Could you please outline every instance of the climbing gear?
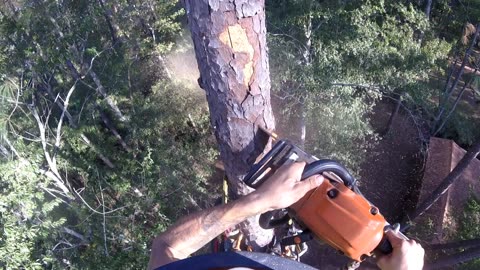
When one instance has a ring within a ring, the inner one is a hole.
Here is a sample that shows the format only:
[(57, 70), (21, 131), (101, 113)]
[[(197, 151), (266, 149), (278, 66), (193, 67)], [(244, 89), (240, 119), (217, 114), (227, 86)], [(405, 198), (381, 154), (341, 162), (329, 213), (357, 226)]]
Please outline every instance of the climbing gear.
[(301, 179), (304, 180), (315, 175), (322, 175), (329, 181), (325, 181), (318, 187), (310, 191), (301, 199), (286, 210), (277, 210), (268, 212), (261, 215), (259, 222), (263, 228), (277, 228), (292, 220), (302, 233), (288, 236), (281, 240), (286, 246), (294, 244), (298, 246), (314, 237), (305, 236), (311, 234), (322, 240), (343, 254), (358, 262), (362, 261), (376, 252), (387, 254), (392, 253), (392, 247), (385, 235), (385, 230), (390, 229), (391, 225), (387, 222), (377, 207), (368, 201), (361, 193), (357, 186), (357, 181), (344, 166), (333, 160), (324, 159), (320, 160), (304, 151), (292, 143), (286, 140), (279, 140), (274, 146), (251, 170), (244, 179), (245, 184), (253, 188), (257, 188), (270, 176), (274, 174), (276, 170), (285, 164), (297, 161), (305, 161), (307, 164), (304, 169)]

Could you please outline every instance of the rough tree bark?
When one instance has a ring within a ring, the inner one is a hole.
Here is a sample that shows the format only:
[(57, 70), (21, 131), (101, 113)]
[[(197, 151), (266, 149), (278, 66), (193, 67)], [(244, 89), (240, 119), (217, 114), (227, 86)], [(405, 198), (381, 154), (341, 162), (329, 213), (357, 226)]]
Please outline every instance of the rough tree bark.
[[(243, 184), (242, 179), (256, 160), (269, 146), (269, 139), (266, 135), (259, 131), (257, 126), (261, 126), (270, 130), (274, 129), (274, 119), (271, 108), (270, 99), (270, 85), (266, 38), (264, 1), (232, 0), (228, 1), (210, 0), (184, 0), (200, 73), (199, 84), (206, 92), (210, 113), (211, 124), (214, 129), (230, 186), (236, 194), (246, 194), (251, 190)], [(242, 228), (252, 246), (257, 250), (269, 243), (272, 237), (272, 232), (263, 230), (258, 226), (258, 217), (254, 217), (242, 224)]]
[(421, 215), (426, 211), (439, 199), (445, 194), (454, 182), (461, 176), (463, 172), (469, 165), (480, 153), (480, 138), (476, 143), (469, 148), (467, 152), (457, 165), (453, 170), (440, 184), (417, 208), (409, 217), (410, 220), (414, 220)]

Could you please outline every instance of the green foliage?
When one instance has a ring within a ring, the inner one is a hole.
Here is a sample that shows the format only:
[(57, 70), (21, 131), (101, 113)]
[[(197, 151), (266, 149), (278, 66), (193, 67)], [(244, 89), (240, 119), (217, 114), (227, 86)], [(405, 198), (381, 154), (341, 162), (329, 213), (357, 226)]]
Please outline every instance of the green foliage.
[[(462, 213), (462, 215), (458, 218), (460, 225), (457, 235), (460, 239), (474, 239), (480, 237), (480, 202), (477, 197), (472, 194), (466, 204)], [(479, 269), (480, 265), (480, 258), (472, 261), (465, 264), (461, 265), (459, 269), (466, 270), (470, 270)]]
[(450, 118), (446, 125), (442, 134), (443, 137), (455, 140), (461, 145), (466, 147), (473, 144), (480, 136), (480, 130), (478, 129), (479, 119), (472, 119), (471, 115), (464, 113), (460, 111), (455, 111)]
[[(217, 156), (203, 93), (169, 78), (163, 56), (173, 50), (182, 51), (178, 43), (184, 12), (176, 0), (158, 1), (63, 1), (43, 0), (7, 1), (0, 8), (0, 145), (11, 153), (0, 157), (0, 267), (11, 269), (138, 269), (146, 267), (151, 239), (183, 215), (209, 206), (219, 187), (209, 186), (212, 166)], [(274, 95), (286, 99), (281, 115), (287, 118), (298, 117), (307, 124), (306, 149), (318, 156), (339, 159), (350, 168), (358, 170), (364, 154), (377, 139), (368, 119), (374, 105), (383, 96), (399, 90), (410, 106), (428, 107), (435, 92), (429, 80), (431, 73), (442, 73), (452, 44), (444, 41), (436, 30), (453, 12), (456, 21), (448, 29), (462, 25), (458, 11), (437, 0), (431, 22), (410, 4), (381, 1), (338, 1), (284, 0), (267, 2), (271, 72)], [(467, 120), (450, 121), (457, 135), (468, 143), (476, 130), (465, 128)], [(62, 112), (69, 89), (73, 89), (66, 112)], [(64, 184), (68, 194), (63, 194), (59, 184)], [(118, 110), (127, 120), (118, 119)], [(466, 1), (473, 6), (479, 1)], [(45, 135), (39, 131), (45, 125)], [(471, 17), (477, 12), (468, 10)]]
[[(209, 206), (218, 189), (208, 183), (217, 154), (213, 137), (211, 133), (204, 93), (169, 81), (164, 74), (165, 65), (157, 59), (172, 49), (181, 29), (180, 19), (183, 13), (176, 1), (106, 1), (103, 7), (99, 1), (83, 1), (25, 1), (0, 7), (0, 135), (8, 136), (12, 146), (0, 141), (12, 155), (0, 161), (0, 225), (0, 266), (9, 269), (138, 269), (147, 267), (151, 239), (180, 217), (192, 211)], [(64, 194), (54, 176), (56, 170), (70, 194)], [(115, 105), (128, 121), (119, 121), (113, 109)], [(67, 112), (61, 113), (70, 89), (72, 89)], [(39, 128), (43, 124), (46, 128), (43, 139)], [(99, 90), (101, 84), (110, 101)], [(92, 76), (92, 71), (96, 73), (98, 81)], [(75, 71), (81, 76), (77, 81)], [(38, 113), (38, 122), (33, 114)]]
[(480, 1), (476, 0), (454, 1), (442, 0), (440, 1), (433, 1), (433, 7), (431, 16), (435, 29), (439, 32), (448, 40), (452, 42), (455, 42), (459, 40), (462, 34), (462, 29), (466, 23), (471, 23), (473, 24), (478, 23), (478, 18), (480, 18)]
[[(368, 122), (364, 114), (371, 109), (370, 105), (361, 99), (353, 97), (338, 98), (338, 95), (331, 98), (327, 98), (318, 101), (318, 104), (325, 104), (322, 109), (316, 104), (307, 112), (308, 126), (313, 128), (308, 129), (310, 139), (307, 142), (306, 147), (312, 150), (317, 157), (332, 158), (339, 160), (349, 168), (358, 172), (360, 164), (369, 148), (373, 146), (370, 142), (374, 142), (377, 138)], [(342, 90), (343, 94), (347, 89)], [(354, 89), (350, 88), (353, 93)]]
[(0, 258), (1, 256), (0, 266), (6, 269), (43, 269), (55, 260), (55, 256), (51, 250), (53, 243), (50, 233), (56, 231), (65, 223), (65, 219), (52, 216), (52, 211), (58, 206), (60, 202), (48, 196), (42, 189), (49, 185), (46, 180), (37, 173), (34, 165), (24, 159), (20, 159), (0, 164)]
[(460, 223), (460, 227), (458, 235), (460, 239), (471, 239), (480, 237), (480, 232), (479, 228), (480, 224), (480, 201), (472, 194), (466, 204), (463, 211)]
[[(391, 96), (394, 91), (402, 93), (407, 105), (424, 106), (437, 91), (428, 82), (430, 73), (441, 71), (446, 62), (451, 45), (431, 33), (430, 25), (423, 13), (409, 5), (383, 1), (335, 1), (319, 4), (314, 1), (300, 1), (287, 0), (281, 1), (267, 2), (270, 35), (269, 40), (273, 92), (279, 97), (292, 96), (292, 102), (296, 103), (304, 101), (310, 138), (306, 145), (320, 156), (335, 157), (357, 170), (363, 154), (377, 138), (369, 124), (368, 114), (382, 95)], [(286, 109), (285, 114), (293, 114), (297, 112)], [(308, 27), (311, 23), (311, 33)]]

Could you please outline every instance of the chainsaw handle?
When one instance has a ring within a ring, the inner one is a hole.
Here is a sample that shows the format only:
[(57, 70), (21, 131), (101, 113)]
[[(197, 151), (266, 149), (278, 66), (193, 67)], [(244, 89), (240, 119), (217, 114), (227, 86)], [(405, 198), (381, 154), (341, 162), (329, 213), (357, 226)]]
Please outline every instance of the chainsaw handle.
[[(346, 186), (350, 188), (355, 185), (356, 180), (348, 171), (345, 167), (336, 161), (327, 159), (315, 161), (306, 165), (302, 174), (301, 179), (302, 181), (314, 175), (321, 174), (327, 171), (332, 172), (339, 176), (343, 181)], [(287, 213), (280, 218), (273, 218), (280, 210), (274, 210), (261, 214), (259, 220), (259, 225), (264, 229), (271, 229), (282, 225), (286, 223), (290, 218)]]
[(387, 255), (393, 252), (393, 248), (389, 240), (385, 238), (380, 242), (380, 243), (375, 250), (376, 251), (377, 251), (383, 255)]
[(317, 174), (321, 174), (327, 171), (334, 173), (342, 179), (345, 185), (350, 188), (355, 185), (356, 180), (348, 171), (345, 167), (336, 161), (327, 159), (318, 160), (313, 162), (306, 165), (302, 174), (301, 180), (304, 180), (312, 176)]
[[(375, 250), (376, 251), (381, 253), (385, 255), (387, 255), (393, 252), (393, 248), (390, 242), (387, 238), (385, 234), (383, 238)], [(396, 223), (398, 224), (391, 225), (389, 224), (384, 228), (389, 229), (390, 229), (397, 232), (397, 236), (398, 236), (404, 240), (408, 241), (410, 239), (402, 232), (407, 228), (402, 228), (404, 229), (400, 230), (400, 224)]]
[(278, 213), (282, 211), (281, 209), (279, 210), (274, 210), (266, 212), (260, 215), (259, 220), (259, 225), (264, 229), (272, 229), (280, 226), (287, 223), (290, 219), (290, 217), (287, 213), (283, 213), (283, 216), (279, 218), (274, 218), (274, 216), (278, 216), (279, 214)]

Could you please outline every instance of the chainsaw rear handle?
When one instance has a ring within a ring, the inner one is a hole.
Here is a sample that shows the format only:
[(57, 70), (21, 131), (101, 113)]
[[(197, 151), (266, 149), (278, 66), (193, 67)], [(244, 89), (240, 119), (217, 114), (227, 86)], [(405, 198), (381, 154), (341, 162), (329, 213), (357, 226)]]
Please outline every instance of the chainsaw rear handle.
[[(347, 187), (352, 188), (355, 186), (356, 180), (348, 171), (345, 167), (336, 161), (327, 159), (315, 161), (306, 165), (302, 174), (301, 179), (302, 181), (314, 175), (320, 175), (324, 172), (332, 172), (339, 176)], [(262, 228), (267, 229), (271, 229), (282, 225), (286, 223), (290, 218), (286, 212), (282, 217), (278, 218), (274, 218), (281, 210), (274, 210), (261, 214), (259, 220), (259, 224)]]
[(321, 174), (324, 172), (332, 172), (339, 176), (347, 187), (351, 188), (356, 184), (356, 180), (348, 171), (345, 167), (336, 161), (327, 159), (319, 160), (313, 162), (306, 165), (302, 174), (301, 180), (304, 180), (314, 175)]
[[(393, 248), (390, 242), (387, 238), (385, 234), (383, 238), (375, 250), (376, 251), (381, 253), (387, 255), (393, 252)], [(392, 225), (388, 224), (389, 225), (385, 226), (385, 230), (391, 230), (396, 231), (398, 236), (403, 239), (408, 241), (410, 239), (403, 233), (406, 228), (403, 228), (400, 230), (401, 225), (397, 223), (397, 224)]]
[(387, 255), (393, 252), (393, 248), (389, 240), (384, 236), (384, 237), (380, 243), (375, 250), (375, 251), (379, 252), (384, 255)]

